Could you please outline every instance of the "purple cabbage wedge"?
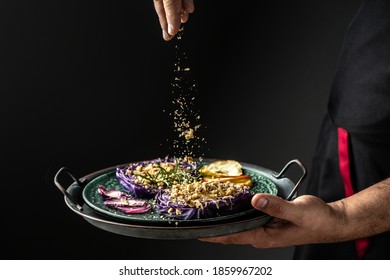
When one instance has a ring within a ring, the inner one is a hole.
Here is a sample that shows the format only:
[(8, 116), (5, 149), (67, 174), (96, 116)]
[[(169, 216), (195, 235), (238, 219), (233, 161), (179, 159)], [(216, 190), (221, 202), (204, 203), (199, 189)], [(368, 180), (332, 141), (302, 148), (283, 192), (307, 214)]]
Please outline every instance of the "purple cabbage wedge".
[(144, 200), (139, 199), (135, 199), (130, 195), (129, 195), (124, 192), (116, 190), (109, 190), (102, 185), (99, 186), (97, 192), (102, 196), (105, 206), (116, 209), (126, 214), (133, 214), (144, 213), (150, 211), (151, 207), (150, 203)]
[[(180, 185), (176, 191), (175, 187), (165, 191), (163, 189), (155, 196), (157, 209), (161, 215), (169, 218), (181, 220), (209, 218), (227, 215), (240, 212), (251, 208), (250, 202), (252, 197), (249, 186), (236, 185), (232, 183), (212, 183), (198, 182), (190, 184), (196, 187), (184, 188)], [(223, 189), (222, 191), (218, 191), (218, 189)]]
[(190, 158), (178, 158), (164, 157), (166, 158), (147, 161), (132, 163), (122, 168), (118, 167), (116, 171), (116, 177), (123, 188), (131, 194), (137, 197), (144, 198), (153, 198), (157, 194), (159, 190), (167, 188), (174, 184), (183, 183), (190, 183), (197, 179), (197, 174), (196, 163)]

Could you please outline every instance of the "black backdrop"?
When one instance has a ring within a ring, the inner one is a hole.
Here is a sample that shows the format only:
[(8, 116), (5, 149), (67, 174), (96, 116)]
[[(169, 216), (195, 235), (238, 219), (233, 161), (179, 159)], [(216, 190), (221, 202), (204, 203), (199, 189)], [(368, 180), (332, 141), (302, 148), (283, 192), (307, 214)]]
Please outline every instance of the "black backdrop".
[[(175, 60), (174, 41), (164, 43), (151, 0), (121, 1), (0, 1), (0, 56), (1, 190), (2, 227), (3, 239), (0, 252), (3, 259), (226, 259), (289, 259), (293, 248), (260, 250), (247, 246), (231, 246), (203, 243), (197, 240), (164, 241), (130, 238), (109, 233), (95, 228), (65, 207), (62, 196), (52, 183), (54, 173), (62, 166), (68, 166), (79, 177), (97, 170), (122, 163), (164, 156), (169, 151), (164, 141), (171, 136), (171, 120), (163, 110), (169, 107), (172, 100), (170, 83), (173, 77), (173, 64)], [(193, 74), (199, 85), (197, 98), (207, 141), (206, 157), (235, 159), (279, 170), (289, 159), (298, 158), (309, 167), (322, 117), (326, 110), (326, 104), (344, 32), (361, 2), (356, 0), (308, 1), (232, 1), (196, 1), (196, 10), (186, 25), (184, 42)]]

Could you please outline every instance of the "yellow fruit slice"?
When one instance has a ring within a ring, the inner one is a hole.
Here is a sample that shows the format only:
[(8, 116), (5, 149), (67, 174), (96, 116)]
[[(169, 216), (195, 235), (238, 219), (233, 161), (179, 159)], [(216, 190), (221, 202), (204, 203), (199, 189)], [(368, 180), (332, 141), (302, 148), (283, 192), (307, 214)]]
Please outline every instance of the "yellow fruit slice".
[(234, 160), (218, 160), (220, 161), (216, 161), (204, 166), (199, 169), (200, 173), (205, 176), (223, 177), (234, 176), (240, 176), (243, 174), (242, 169), (242, 165), (238, 162)]
[(244, 185), (248, 186), (252, 186), (252, 181), (250, 176), (246, 175), (241, 175), (239, 176), (220, 177), (213, 177), (207, 176), (203, 177), (203, 181), (208, 182), (230, 182), (236, 184)]

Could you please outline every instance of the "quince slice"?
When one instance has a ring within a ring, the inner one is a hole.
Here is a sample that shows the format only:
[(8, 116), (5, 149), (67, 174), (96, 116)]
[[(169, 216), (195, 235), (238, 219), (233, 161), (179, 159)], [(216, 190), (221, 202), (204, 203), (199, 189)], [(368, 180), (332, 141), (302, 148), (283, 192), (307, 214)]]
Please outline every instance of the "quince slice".
[(206, 182), (230, 182), (235, 184), (240, 185), (252, 186), (252, 181), (250, 176), (246, 175), (242, 175), (238, 176), (220, 177), (213, 177), (207, 176), (203, 177), (203, 181)]
[(213, 162), (200, 168), (199, 171), (203, 176), (214, 177), (223, 177), (240, 176), (243, 174), (242, 169), (242, 165), (238, 162), (234, 160), (219, 160), (214, 162)]

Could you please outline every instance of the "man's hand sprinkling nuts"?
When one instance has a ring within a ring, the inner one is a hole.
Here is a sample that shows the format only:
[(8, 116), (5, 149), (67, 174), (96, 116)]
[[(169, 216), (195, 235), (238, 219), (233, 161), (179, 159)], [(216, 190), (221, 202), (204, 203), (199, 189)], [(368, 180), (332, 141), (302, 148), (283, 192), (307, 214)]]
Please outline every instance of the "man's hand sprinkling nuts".
[(168, 41), (174, 37), (178, 31), (180, 27), (180, 23), (185, 23), (188, 19), (188, 15), (194, 11), (194, 5), (193, 0), (154, 0), (154, 4), (159, 20), (162, 30), (164, 40)]

